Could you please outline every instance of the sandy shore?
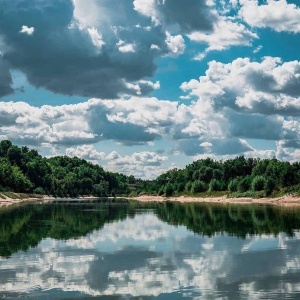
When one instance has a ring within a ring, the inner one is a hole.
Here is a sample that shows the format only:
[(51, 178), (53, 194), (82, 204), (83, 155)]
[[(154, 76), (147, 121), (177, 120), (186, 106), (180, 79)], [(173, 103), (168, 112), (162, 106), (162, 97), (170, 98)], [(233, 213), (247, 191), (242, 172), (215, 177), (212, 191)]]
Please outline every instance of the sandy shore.
[(228, 204), (228, 203), (235, 204), (268, 204), (284, 206), (300, 206), (300, 197), (289, 196), (285, 196), (276, 198), (258, 198), (260, 199), (252, 198), (227, 198), (226, 196), (220, 197), (212, 197), (202, 198), (185, 196), (175, 197), (150, 196), (140, 196), (133, 199), (142, 202), (161, 202), (170, 201), (184, 203), (221, 203)]
[[(227, 198), (226, 196), (218, 197), (209, 197), (203, 198), (187, 196), (173, 197), (151, 196), (144, 195), (139, 197), (129, 198), (140, 202), (165, 202), (169, 201), (183, 203), (209, 203), (232, 204), (266, 204), (284, 206), (300, 206), (300, 197), (296, 197), (287, 195), (282, 197), (274, 198)], [(22, 203), (39, 202), (47, 202), (59, 199), (49, 196), (42, 196), (44, 197), (32, 198), (18, 199), (14, 199), (7, 197), (4, 199), (0, 199), (0, 207), (4, 207)], [(85, 196), (79, 198), (88, 199), (95, 199), (95, 196)]]
[(45, 202), (50, 201), (54, 199), (56, 199), (55, 198), (48, 196), (43, 196), (45, 197), (34, 198), (16, 199), (11, 199), (13, 198), (6, 197), (6, 199), (0, 199), (0, 208), (22, 203), (27, 202), (36, 202), (41, 201)]

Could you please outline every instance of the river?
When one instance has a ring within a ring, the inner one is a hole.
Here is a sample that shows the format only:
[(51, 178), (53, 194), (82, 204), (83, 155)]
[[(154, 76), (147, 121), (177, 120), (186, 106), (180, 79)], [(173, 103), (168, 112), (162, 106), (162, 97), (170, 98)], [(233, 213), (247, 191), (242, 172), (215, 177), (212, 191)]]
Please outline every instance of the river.
[(282, 208), (273, 206), (253, 205), (223, 205), (167, 203), (152, 203), (144, 204), (126, 200), (110, 201), (100, 200), (92, 202), (84, 202), (31, 204), (0, 209), (0, 298), (15, 299), (173, 299), (300, 299), (300, 208)]

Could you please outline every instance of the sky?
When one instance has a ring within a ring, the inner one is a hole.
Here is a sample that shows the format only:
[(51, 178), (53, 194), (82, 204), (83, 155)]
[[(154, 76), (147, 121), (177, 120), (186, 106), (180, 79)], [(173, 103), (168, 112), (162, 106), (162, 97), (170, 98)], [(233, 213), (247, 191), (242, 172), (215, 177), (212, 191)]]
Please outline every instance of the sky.
[(66, 155), (80, 157), (101, 165), (107, 170), (143, 178), (151, 179), (172, 168), (181, 168), (195, 160), (208, 157), (219, 160), (229, 159), (238, 156), (268, 158), (276, 157), (281, 160), (300, 161), (300, 4), (298, 0), (91, 0), (0, 0), (0, 140), (8, 139), (20, 146), (25, 145), (36, 149), (44, 156)]

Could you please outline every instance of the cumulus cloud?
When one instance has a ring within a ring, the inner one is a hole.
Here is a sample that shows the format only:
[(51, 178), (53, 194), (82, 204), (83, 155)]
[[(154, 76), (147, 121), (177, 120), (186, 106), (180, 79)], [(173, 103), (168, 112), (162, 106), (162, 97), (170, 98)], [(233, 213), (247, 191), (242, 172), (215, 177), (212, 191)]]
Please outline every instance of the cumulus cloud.
[(194, 79), (181, 85), (182, 90), (190, 92), (190, 96), (197, 96), (204, 102), (213, 106), (216, 110), (228, 107), (237, 111), (266, 114), (293, 115), (299, 115), (300, 80), (300, 62), (296, 61), (286, 62), (282, 63), (281, 59), (274, 57), (266, 57), (260, 62), (253, 62), (248, 58), (239, 58), (227, 64), (211, 61), (205, 75), (200, 77), (198, 81)]
[(87, 29), (87, 30), (94, 45), (100, 49), (105, 45), (105, 42), (103, 40), (102, 34), (98, 32), (98, 30), (94, 27), (90, 28)]
[[(260, 62), (253, 62), (246, 58), (239, 58), (230, 63), (226, 64), (214, 61), (210, 62), (206, 73), (197, 80), (193, 79), (181, 85), (182, 90), (187, 92), (188, 98), (199, 99), (191, 105), (192, 113), (188, 124), (180, 130), (180, 141), (176, 148), (188, 155), (221, 155), (244, 154), (250, 156), (273, 157), (283, 157), (278, 150), (271, 149), (259, 151), (251, 147), (244, 139), (253, 139), (283, 141), (282, 147), (287, 150), (283, 150), (284, 159), (292, 159), (292, 154), (287, 148), (299, 148), (300, 130), (299, 120), (300, 110), (299, 101), (300, 97), (299, 84), (299, 61), (283, 62), (278, 58), (266, 57)], [(215, 142), (213, 137), (218, 138)]]
[(300, 17), (300, 7), (293, 3), (289, 3), (285, 0), (267, 0), (266, 3), (260, 4), (258, 0), (239, 0), (241, 6), (239, 14), (248, 24), (254, 27), (264, 28), (268, 27), (278, 32), (284, 31), (296, 33), (300, 33), (300, 25), (299, 21)]
[[(299, 148), (300, 132), (299, 117), (300, 113), (299, 98), (299, 74), (300, 68), (299, 61), (282, 62), (280, 58), (266, 57), (260, 62), (252, 61), (248, 58), (239, 58), (227, 64), (215, 61), (209, 63), (207, 71), (198, 80), (194, 79), (183, 83), (181, 87), (193, 101), (188, 104), (181, 104), (177, 102), (143, 97), (124, 97), (117, 100), (92, 99), (88, 101), (71, 105), (33, 107), (23, 102), (0, 102), (0, 137), (11, 139), (14, 143), (38, 146), (49, 145), (68, 148), (67, 155), (77, 156), (107, 164), (110, 169), (142, 176), (158, 174), (168, 164), (164, 156), (144, 148), (140, 152), (124, 155), (114, 152), (110, 154), (99, 152), (92, 145), (109, 140), (121, 146), (141, 145), (143, 147), (164, 141), (173, 143), (173, 150), (191, 156), (208, 154), (217, 156), (236, 155), (247, 153), (254, 155), (272, 155), (258, 152), (244, 139), (255, 139), (281, 141), (282, 155), (289, 159), (290, 148)], [(146, 80), (139, 80), (127, 87), (135, 90), (139, 95), (160, 87), (159, 81), (154, 83)], [(275, 155), (281, 156), (279, 149)]]
[[(183, 50), (182, 41), (178, 35), (168, 37), (162, 26), (152, 26), (151, 20), (135, 10), (131, 1), (123, 1), (121, 6), (119, 1), (93, 1), (72, 0), (61, 1), (57, 0), (45, 1), (17, 1), (2, 0), (0, 8), (0, 35), (4, 45), (1, 49), (2, 60), (7, 64), (7, 68), (19, 70), (25, 74), (28, 82), (34, 86), (45, 88), (56, 93), (89, 97), (116, 98), (122, 95), (137, 95), (137, 89), (130, 88), (141, 80), (146, 80), (153, 75), (156, 69), (155, 59), (170, 54), (180, 54)], [(152, 92), (151, 85), (147, 89), (140, 89), (141, 95)], [(9, 87), (6, 83), (5, 88), (1, 88), (0, 96), (6, 94)], [(202, 5), (198, 5), (202, 9)]]
[(145, 151), (139, 152), (135, 152), (132, 154), (123, 156), (114, 151), (106, 156), (107, 163), (105, 167), (107, 169), (114, 172), (120, 172), (129, 175), (133, 175), (138, 178), (152, 179), (155, 178), (162, 173), (166, 169), (161, 165), (168, 160), (168, 157), (160, 155), (154, 152)]
[(32, 35), (34, 32), (35, 28), (33, 27), (29, 27), (25, 25), (23, 25), (20, 31), (20, 33), (26, 34), (28, 35)]
[(176, 56), (184, 53), (185, 47), (185, 43), (183, 38), (181, 35), (171, 36), (172, 35), (168, 32), (166, 32), (166, 42), (167, 46), (170, 51), (171, 55), (172, 55)]
[(190, 0), (188, 4), (180, 0), (133, 0), (134, 9), (141, 14), (151, 18), (155, 25), (161, 24), (165, 27), (172, 26), (177, 26), (180, 32), (184, 33), (188, 33), (194, 31), (208, 30), (212, 29), (212, 25), (214, 20), (214, 16), (205, 1)]
[(105, 154), (106, 153), (97, 151), (93, 145), (81, 145), (83, 146), (78, 146), (75, 148), (67, 148), (66, 151), (66, 155), (73, 157), (77, 157), (82, 158), (88, 160), (103, 160), (101, 159), (105, 158)]
[(196, 31), (188, 35), (189, 39), (196, 42), (203, 43), (207, 44), (208, 46), (205, 51), (195, 56), (194, 60), (202, 60), (209, 52), (214, 50), (219, 51), (227, 49), (233, 46), (250, 46), (253, 39), (257, 39), (258, 35), (248, 29), (242, 24), (237, 22), (233, 22), (232, 20), (222, 16), (218, 16), (218, 21), (214, 23), (213, 32), (202, 32)]
[(109, 100), (92, 99), (86, 102), (72, 105), (53, 106), (47, 105), (40, 107), (34, 107), (24, 102), (4, 102), (0, 103), (0, 116), (1, 134), (17, 143), (26, 143), (36, 145), (40, 145), (43, 143), (50, 143), (63, 146), (89, 144), (104, 140), (111, 140), (125, 145), (142, 144), (147, 144), (152, 141), (159, 139), (169, 134), (174, 125), (186, 122), (185, 112), (187, 108), (179, 105), (175, 102), (159, 100), (155, 98), (133, 98), (129, 99)]

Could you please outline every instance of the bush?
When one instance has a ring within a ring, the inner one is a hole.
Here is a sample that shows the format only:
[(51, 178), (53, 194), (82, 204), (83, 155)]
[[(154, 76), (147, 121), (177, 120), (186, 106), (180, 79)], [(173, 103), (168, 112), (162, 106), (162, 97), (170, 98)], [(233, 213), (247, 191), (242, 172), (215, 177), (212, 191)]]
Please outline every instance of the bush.
[(266, 179), (262, 176), (256, 176), (252, 181), (251, 185), (251, 189), (254, 191), (260, 191), (264, 190), (266, 183)]
[(185, 191), (189, 193), (189, 191), (190, 193), (192, 188), (192, 184), (190, 181), (186, 183), (185, 187)]
[(207, 189), (207, 184), (206, 186), (205, 182), (198, 180), (196, 180), (192, 185), (191, 189), (192, 193), (196, 193), (205, 192)]
[(228, 185), (228, 191), (232, 192), (236, 192), (238, 189), (239, 180), (237, 178), (232, 180), (231, 180)]
[(210, 192), (215, 191), (220, 191), (222, 189), (222, 185), (220, 181), (216, 179), (212, 179), (209, 184), (209, 190)]
[(171, 183), (167, 183), (165, 187), (164, 188), (164, 192), (165, 196), (172, 196), (174, 193), (174, 188), (172, 184)]
[(245, 177), (239, 181), (238, 186), (238, 192), (245, 192), (249, 190), (250, 190), (252, 181), (252, 178), (249, 176), (247, 176)]
[(46, 194), (43, 188), (42, 187), (38, 187), (34, 189), (33, 192), (35, 194), (41, 195), (45, 195)]
[(266, 195), (267, 196), (271, 195), (273, 191), (274, 191), (276, 187), (276, 183), (275, 180), (274, 180), (270, 178), (269, 178), (265, 180), (265, 184), (264, 188)]

